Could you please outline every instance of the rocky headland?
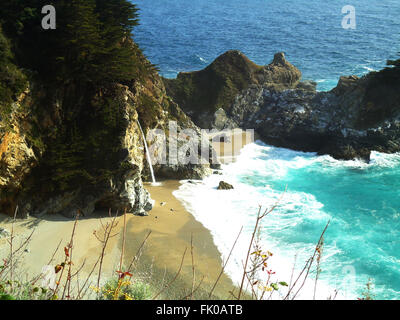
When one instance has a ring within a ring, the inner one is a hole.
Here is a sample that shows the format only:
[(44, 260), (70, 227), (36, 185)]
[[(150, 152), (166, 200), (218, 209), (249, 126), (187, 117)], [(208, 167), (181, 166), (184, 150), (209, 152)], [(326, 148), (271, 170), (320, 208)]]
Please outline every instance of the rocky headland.
[(198, 125), (203, 128), (215, 128), (221, 130), (239, 127), (243, 129), (254, 129), (263, 141), (272, 145), (321, 154), (328, 154), (338, 159), (349, 159), (360, 158), (368, 161), (372, 150), (388, 153), (400, 152), (400, 90), (400, 71), (398, 67), (384, 69), (378, 72), (372, 72), (360, 78), (356, 76), (341, 77), (336, 88), (328, 92), (316, 92), (316, 82), (308, 81), (301, 81), (301, 72), (288, 61), (283, 53), (277, 53), (271, 63), (265, 66), (258, 66), (252, 62), (240, 51), (229, 51), (215, 60), (212, 64), (203, 70), (189, 73), (180, 73), (176, 79), (164, 79), (168, 93), (194, 121)]

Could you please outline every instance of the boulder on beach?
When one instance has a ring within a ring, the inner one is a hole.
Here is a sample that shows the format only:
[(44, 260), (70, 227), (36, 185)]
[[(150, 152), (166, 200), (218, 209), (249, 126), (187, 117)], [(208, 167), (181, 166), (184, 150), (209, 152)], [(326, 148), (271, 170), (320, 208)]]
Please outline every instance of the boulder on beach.
[(230, 184), (224, 181), (220, 181), (217, 190), (230, 190), (235, 188)]

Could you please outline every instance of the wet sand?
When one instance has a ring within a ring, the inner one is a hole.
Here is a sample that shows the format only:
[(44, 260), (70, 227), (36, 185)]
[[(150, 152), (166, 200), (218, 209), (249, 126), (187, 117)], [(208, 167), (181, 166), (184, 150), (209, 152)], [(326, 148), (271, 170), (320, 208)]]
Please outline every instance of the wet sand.
[[(203, 278), (201, 287), (197, 292), (196, 297), (206, 298), (221, 271), (222, 261), (220, 254), (215, 245), (210, 232), (189, 213), (185, 209), (180, 202), (171, 193), (178, 188), (180, 184), (177, 180), (162, 181), (162, 186), (154, 186), (146, 185), (146, 189), (150, 192), (151, 196), (156, 202), (153, 209), (148, 217), (131, 216), (128, 221), (127, 232), (129, 241), (127, 245), (127, 260), (136, 254), (137, 250), (145, 237), (151, 231), (144, 251), (139, 260), (142, 264), (142, 269), (146, 268), (155, 278), (160, 280), (167, 272), (167, 278), (174, 276), (177, 272), (181, 263), (183, 255), (186, 250), (182, 269), (178, 277), (179, 281), (169, 293), (174, 298), (183, 298), (188, 291), (183, 288), (191, 288), (193, 276), (191, 246), (191, 240), (193, 236), (193, 255), (195, 271), (195, 288)], [(233, 284), (227, 275), (223, 274), (215, 291), (218, 298), (226, 299), (230, 296), (229, 291), (233, 289)]]

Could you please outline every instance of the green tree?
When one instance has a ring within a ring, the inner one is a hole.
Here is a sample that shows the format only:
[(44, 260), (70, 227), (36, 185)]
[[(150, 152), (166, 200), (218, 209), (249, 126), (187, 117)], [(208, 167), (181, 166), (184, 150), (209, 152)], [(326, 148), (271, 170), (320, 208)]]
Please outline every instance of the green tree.
[[(153, 67), (145, 58), (139, 47), (131, 40), (134, 27), (138, 25), (137, 7), (128, 0), (55, 0), (44, 3), (40, 0), (9, 0), (0, 4), (0, 21), (4, 26), (5, 31), (12, 41), (16, 59), (22, 67), (35, 71), (38, 77), (49, 83), (57, 85), (71, 83), (81, 85), (92, 85), (97, 86), (112, 82), (127, 82), (140, 79), (150, 71)], [(57, 16), (56, 30), (42, 30), (41, 25), (41, 9), (44, 4), (51, 4), (56, 8)]]
[(26, 77), (18, 67), (13, 63), (14, 61), (9, 41), (4, 35), (0, 26), (0, 119), (7, 121), (11, 111), (11, 104), (26, 87)]

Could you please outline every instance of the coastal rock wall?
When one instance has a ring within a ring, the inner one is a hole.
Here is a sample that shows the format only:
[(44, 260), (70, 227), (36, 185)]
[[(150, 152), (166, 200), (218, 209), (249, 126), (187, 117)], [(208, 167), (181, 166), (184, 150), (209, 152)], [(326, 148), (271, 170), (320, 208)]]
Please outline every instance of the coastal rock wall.
[[(153, 163), (154, 170), (156, 178), (167, 179), (200, 179), (207, 175), (211, 174), (211, 167), (213, 167), (212, 148), (210, 144), (209, 149), (209, 154), (202, 163), (189, 163), (185, 164), (182, 160), (186, 155), (178, 154), (180, 150), (194, 153), (197, 159), (202, 158), (201, 150), (194, 150), (196, 143), (202, 141), (200, 128), (196, 126), (188, 116), (168, 94), (161, 77), (155, 72), (149, 80), (134, 89), (137, 93), (137, 110), (139, 119), (142, 124), (146, 136), (149, 140), (150, 149), (156, 150), (154, 156), (158, 156), (157, 152), (162, 152), (165, 154), (159, 155), (162, 160), (157, 163)], [(149, 166), (145, 161), (144, 176), (146, 180), (150, 179)], [(149, 135), (149, 130), (158, 130), (162, 132), (162, 137)], [(176, 154), (170, 154), (170, 145), (175, 146)], [(169, 131), (176, 126), (176, 134)], [(189, 134), (185, 131), (190, 130)]]
[[(142, 214), (151, 208), (149, 194), (142, 188), (141, 171), (143, 167), (143, 153), (139, 152), (142, 142), (136, 122), (137, 117), (135, 97), (126, 86), (115, 85), (93, 92), (84, 94), (82, 99), (77, 88), (64, 88), (51, 93), (38, 86), (32, 85), (33, 89), (19, 102), (15, 104), (12, 119), (12, 129), (2, 133), (0, 159), (0, 211), (11, 215), (19, 205), (19, 216), (59, 213), (69, 216), (74, 216), (78, 210), (84, 215), (89, 215), (97, 208), (112, 208)], [(71, 104), (67, 99), (73, 99)]]
[[(329, 92), (317, 92), (309, 88), (300, 88), (277, 91), (265, 86), (253, 86), (237, 96), (228, 116), (234, 123), (243, 128), (254, 128), (265, 142), (278, 146), (304, 151), (318, 152), (320, 154), (328, 154), (338, 159), (349, 159), (360, 158), (369, 160), (371, 150), (389, 153), (400, 152), (400, 100), (398, 89), (400, 85), (399, 78), (394, 76), (399, 70), (389, 69), (380, 72), (372, 73), (360, 79), (354, 76), (341, 78), (336, 88)], [(386, 75), (391, 77), (389, 84)]]
[[(155, 128), (166, 130), (171, 119), (183, 128), (190, 127), (199, 130), (166, 93), (160, 78), (156, 71), (143, 81), (133, 81), (128, 85), (113, 84), (94, 90), (72, 86), (67, 86), (53, 90), (32, 82), (29, 89), (13, 105), (10, 128), (6, 128), (4, 120), (0, 122), (1, 129), (0, 142), (0, 212), (12, 215), (18, 205), (19, 216), (51, 214), (60, 213), (67, 216), (74, 216), (78, 211), (86, 217), (97, 210), (126, 210), (136, 214), (143, 215), (152, 208), (152, 201), (142, 182), (148, 175), (148, 165), (145, 155), (143, 140), (138, 124), (140, 122), (145, 132)], [(167, 164), (156, 168), (156, 176), (174, 174), (174, 178), (201, 177), (208, 173), (207, 165), (189, 166), (179, 165), (171, 166)]]

